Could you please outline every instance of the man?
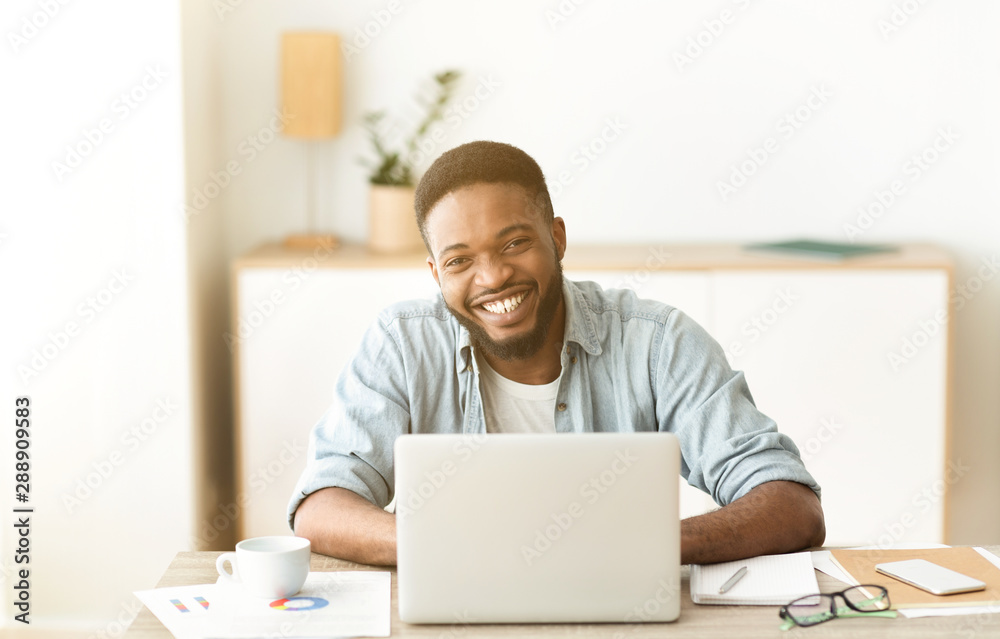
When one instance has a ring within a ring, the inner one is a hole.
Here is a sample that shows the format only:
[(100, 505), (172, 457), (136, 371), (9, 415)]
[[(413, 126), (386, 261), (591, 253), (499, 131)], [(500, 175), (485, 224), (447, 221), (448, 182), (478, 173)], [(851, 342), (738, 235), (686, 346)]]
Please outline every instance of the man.
[(426, 261), (442, 293), (437, 299), (399, 303), (383, 311), (364, 337), (358, 352), (339, 377), (333, 405), (311, 433), (312, 456), (289, 505), (289, 522), (297, 534), (310, 539), (316, 552), (369, 564), (391, 565), (396, 563), (395, 516), (384, 509), (394, 496), (393, 441), (403, 433), (566, 432), (657, 430), (676, 433), (682, 449), (682, 472), (689, 483), (710, 493), (723, 508), (681, 522), (681, 554), (683, 563), (710, 563), (819, 546), (826, 538), (817, 484), (804, 467), (795, 447), (753, 403), (742, 373), (730, 369), (720, 347), (702, 328), (678, 310), (661, 303), (640, 299), (630, 290), (602, 290), (594, 284), (563, 279), (561, 264), (566, 248), (566, 224), (554, 214), (541, 169), (526, 153), (510, 145), (481, 141), (462, 145), (437, 158), (417, 187), (415, 206), (418, 224), (430, 254)]

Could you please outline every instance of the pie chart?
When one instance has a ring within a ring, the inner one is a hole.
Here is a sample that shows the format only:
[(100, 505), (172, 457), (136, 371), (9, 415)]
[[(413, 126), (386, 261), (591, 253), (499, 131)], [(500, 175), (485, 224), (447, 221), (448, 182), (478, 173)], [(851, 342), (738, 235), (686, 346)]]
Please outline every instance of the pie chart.
[(284, 598), (271, 602), (270, 607), (277, 610), (296, 611), (315, 610), (327, 606), (329, 602), (325, 599), (316, 597), (292, 597), (290, 598)]

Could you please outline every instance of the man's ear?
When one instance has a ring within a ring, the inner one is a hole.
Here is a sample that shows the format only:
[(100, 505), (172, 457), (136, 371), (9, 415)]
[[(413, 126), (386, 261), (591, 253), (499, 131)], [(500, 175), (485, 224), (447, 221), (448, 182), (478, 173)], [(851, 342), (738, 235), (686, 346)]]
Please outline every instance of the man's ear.
[(431, 271), (433, 277), (435, 281), (440, 288), (440, 282), (436, 263), (432, 257), (428, 256), (426, 261)]
[(561, 261), (564, 256), (567, 244), (565, 223), (562, 217), (554, 217), (552, 223), (552, 235), (555, 246), (558, 259)]

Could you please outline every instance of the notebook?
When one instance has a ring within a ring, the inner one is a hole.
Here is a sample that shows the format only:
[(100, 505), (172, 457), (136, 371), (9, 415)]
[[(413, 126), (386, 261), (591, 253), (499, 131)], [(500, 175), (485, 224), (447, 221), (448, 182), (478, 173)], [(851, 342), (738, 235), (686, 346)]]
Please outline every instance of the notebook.
[[(707, 565), (692, 565), (690, 581), (691, 596), (694, 603), (703, 604), (738, 605), (784, 605), (798, 598), (820, 592), (816, 578), (810, 551), (780, 555), (767, 555), (743, 560)], [(744, 565), (748, 568), (746, 575), (724, 594), (719, 594), (720, 587)]]
[(838, 261), (853, 257), (898, 251), (898, 246), (882, 244), (853, 244), (829, 242), (803, 239), (783, 242), (749, 244), (745, 247), (749, 250), (783, 253), (796, 256)]
[[(971, 547), (914, 550), (881, 549), (861, 550), (831, 550), (831, 559), (851, 578), (854, 585), (859, 583), (881, 585), (888, 590), (893, 609), (980, 606), (985, 605), (1000, 606), (1000, 570)], [(941, 596), (932, 594), (877, 572), (874, 564), (920, 558), (980, 580), (987, 584), (987, 589), (983, 591)]]

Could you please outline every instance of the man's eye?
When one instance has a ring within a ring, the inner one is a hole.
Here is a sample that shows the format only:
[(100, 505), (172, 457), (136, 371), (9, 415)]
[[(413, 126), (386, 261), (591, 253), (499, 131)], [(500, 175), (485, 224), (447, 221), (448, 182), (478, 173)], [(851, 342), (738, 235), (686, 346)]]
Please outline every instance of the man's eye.
[(514, 248), (518, 246), (522, 245), (528, 241), (526, 238), (520, 238), (512, 241), (508, 244), (508, 248)]
[(449, 268), (460, 266), (467, 261), (467, 258), (455, 258), (450, 260), (446, 263), (446, 267)]

